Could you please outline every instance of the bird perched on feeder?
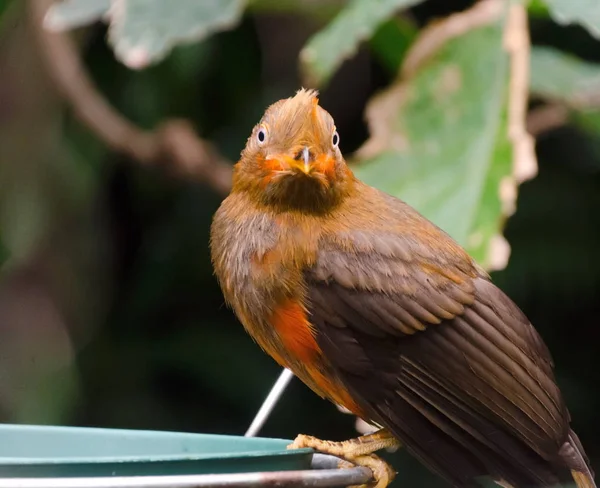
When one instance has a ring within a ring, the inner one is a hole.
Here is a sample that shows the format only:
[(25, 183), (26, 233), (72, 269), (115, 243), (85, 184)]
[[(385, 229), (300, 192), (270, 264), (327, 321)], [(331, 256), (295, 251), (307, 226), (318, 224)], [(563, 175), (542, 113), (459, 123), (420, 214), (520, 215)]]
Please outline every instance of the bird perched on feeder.
[(359, 181), (348, 167), (338, 147), (340, 139), (332, 117), (319, 105), (316, 91), (301, 90), (294, 96), (271, 105), (249, 138), (234, 171), (232, 190), (215, 215), (211, 230), (211, 252), (215, 271), (225, 298), (251, 336), (269, 354), (317, 393), (381, 428), (377, 432), (348, 441), (331, 442), (300, 434), (291, 447), (309, 447), (373, 469), (378, 488), (387, 485), (396, 473), (373, 452), (401, 446), (455, 487), (478, 486), (477, 478), (488, 476), (503, 487), (544, 487), (576, 481), (578, 488), (595, 488), (590, 464), (575, 433), (569, 427), (569, 414), (553, 375), (553, 364), (545, 344), (523, 313), (456, 242), (407, 204)]

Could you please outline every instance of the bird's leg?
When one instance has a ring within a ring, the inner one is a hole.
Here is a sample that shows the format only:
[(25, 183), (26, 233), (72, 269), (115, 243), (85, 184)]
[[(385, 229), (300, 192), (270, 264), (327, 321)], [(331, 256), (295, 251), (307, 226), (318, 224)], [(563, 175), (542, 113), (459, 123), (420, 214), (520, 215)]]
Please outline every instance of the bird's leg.
[(348, 440), (338, 442), (323, 440), (310, 436), (300, 434), (288, 448), (293, 449), (305, 448), (310, 447), (320, 452), (344, 458), (348, 457), (352, 458), (373, 453), (379, 450), (390, 448), (396, 449), (400, 447), (400, 442), (386, 429), (381, 429), (376, 432)]
[(345, 468), (354, 465), (363, 466), (372, 470), (375, 483), (372, 488), (385, 488), (394, 478), (396, 473), (388, 463), (373, 453), (382, 449), (396, 449), (400, 448), (400, 443), (387, 429), (382, 429), (371, 434), (364, 435), (357, 438), (339, 442), (321, 440), (314, 437), (300, 434), (287, 449), (311, 448), (322, 453), (339, 457), (345, 460), (340, 466)]

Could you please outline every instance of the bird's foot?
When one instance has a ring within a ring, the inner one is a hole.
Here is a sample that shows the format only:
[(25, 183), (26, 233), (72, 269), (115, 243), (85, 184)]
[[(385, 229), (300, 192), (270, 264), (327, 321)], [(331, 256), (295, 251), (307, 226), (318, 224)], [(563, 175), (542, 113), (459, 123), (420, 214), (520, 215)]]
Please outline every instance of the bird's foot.
[(347, 488), (385, 488), (395, 479), (396, 471), (385, 460), (374, 454), (368, 454), (355, 457), (350, 461), (344, 460), (340, 462), (339, 467), (342, 468), (352, 468), (358, 466), (365, 467), (371, 470), (373, 474), (374, 483), (350, 486)]
[(322, 453), (339, 457), (345, 460), (340, 463), (340, 468), (347, 468), (357, 466), (369, 468), (373, 473), (374, 483), (367, 485), (361, 485), (362, 487), (377, 488), (385, 488), (392, 482), (396, 474), (395, 470), (385, 461), (373, 453), (382, 449), (396, 449), (400, 447), (400, 443), (386, 429), (382, 429), (377, 432), (341, 442), (328, 441), (305, 435), (298, 435), (292, 444), (287, 449), (311, 448)]

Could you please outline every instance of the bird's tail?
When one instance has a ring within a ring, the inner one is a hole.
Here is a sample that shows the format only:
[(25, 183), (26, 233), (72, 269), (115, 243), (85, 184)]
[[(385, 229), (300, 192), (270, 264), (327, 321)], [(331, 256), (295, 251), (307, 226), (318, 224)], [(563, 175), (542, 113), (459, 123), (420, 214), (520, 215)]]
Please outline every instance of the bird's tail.
[(572, 469), (571, 473), (576, 484), (578, 488), (597, 488), (593, 478), (589, 473), (585, 473), (573, 470)]
[(577, 435), (571, 430), (569, 435), (569, 439), (565, 446), (568, 445), (567, 449), (562, 450), (565, 456), (564, 458), (572, 468), (571, 470), (571, 474), (578, 488), (597, 488), (594, 478), (594, 473), (590, 465), (590, 463)]

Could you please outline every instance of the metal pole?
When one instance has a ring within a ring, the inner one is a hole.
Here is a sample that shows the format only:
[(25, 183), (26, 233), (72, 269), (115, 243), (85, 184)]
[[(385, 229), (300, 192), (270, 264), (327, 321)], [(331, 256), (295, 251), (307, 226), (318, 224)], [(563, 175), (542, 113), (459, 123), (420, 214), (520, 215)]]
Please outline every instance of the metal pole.
[(253, 420), (244, 437), (254, 437), (260, 430), (268, 418), (274, 407), (292, 378), (293, 374), (290, 370), (284, 369), (271, 389)]

